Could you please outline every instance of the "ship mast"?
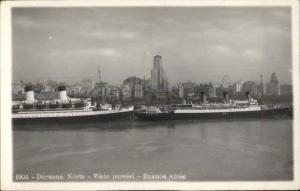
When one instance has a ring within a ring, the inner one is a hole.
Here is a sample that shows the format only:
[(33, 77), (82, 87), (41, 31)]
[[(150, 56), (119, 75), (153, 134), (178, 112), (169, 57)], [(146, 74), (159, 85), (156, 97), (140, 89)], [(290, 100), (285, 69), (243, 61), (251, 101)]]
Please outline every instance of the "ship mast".
[(136, 84), (136, 76), (134, 76), (133, 90), (132, 95), (132, 100), (133, 98), (132, 102), (133, 100), (133, 105), (135, 105), (135, 98)]
[(101, 84), (101, 76), (99, 64), (97, 64), (98, 69), (99, 81), (99, 86), (101, 93), (101, 98), (102, 104), (104, 100), (103, 99), (103, 94)]
[(264, 89), (263, 76), (264, 75), (260, 74), (260, 79), (261, 93), (261, 103), (263, 106), (264, 102)]
[(168, 82), (166, 83), (166, 87), (167, 93), (166, 91), (167, 97), (167, 105), (169, 105), (169, 93), (168, 86)]

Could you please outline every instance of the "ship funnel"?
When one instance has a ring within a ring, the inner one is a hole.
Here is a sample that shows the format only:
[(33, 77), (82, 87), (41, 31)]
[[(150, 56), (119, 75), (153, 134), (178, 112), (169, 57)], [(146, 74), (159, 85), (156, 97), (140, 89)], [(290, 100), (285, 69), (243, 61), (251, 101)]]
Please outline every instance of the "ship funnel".
[(204, 103), (208, 102), (207, 101), (207, 98), (204, 92), (201, 92), (200, 94), (201, 98), (201, 102)]
[(249, 91), (246, 91), (245, 94), (246, 98), (250, 101), (251, 99), (251, 95)]
[(225, 91), (223, 93), (223, 99), (225, 103), (229, 103), (229, 98), (228, 93), (229, 92)]
[(68, 100), (66, 89), (66, 87), (64, 86), (59, 86), (58, 88), (59, 94), (59, 98), (61, 101), (65, 101)]
[(32, 86), (25, 86), (24, 90), (26, 93), (26, 100), (24, 101), (29, 102), (34, 102), (35, 101), (34, 96), (34, 92)]

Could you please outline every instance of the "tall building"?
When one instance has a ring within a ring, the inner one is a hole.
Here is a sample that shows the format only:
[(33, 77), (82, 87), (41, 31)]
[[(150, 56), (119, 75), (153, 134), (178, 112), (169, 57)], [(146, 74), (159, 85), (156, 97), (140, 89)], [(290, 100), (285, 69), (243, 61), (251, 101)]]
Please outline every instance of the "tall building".
[(94, 88), (94, 84), (92, 80), (90, 79), (85, 79), (81, 80), (81, 83), (80, 83), (82, 90), (83, 93), (90, 93)]
[(182, 84), (184, 97), (191, 97), (195, 96), (196, 91), (194, 90), (198, 89), (195, 87), (197, 87), (196, 83), (188, 81), (187, 82), (183, 82)]
[(280, 89), (279, 82), (275, 73), (272, 73), (271, 76), (270, 81), (267, 86), (267, 94), (270, 95), (280, 95)]
[(178, 94), (180, 98), (183, 98), (184, 96), (184, 88), (181, 82), (178, 86)]
[(246, 92), (248, 92), (253, 96), (258, 96), (259, 94), (259, 86), (257, 82), (253, 81), (247, 81), (243, 83), (242, 90), (243, 94), (245, 95)]
[(80, 84), (77, 83), (73, 85), (68, 88), (67, 91), (68, 94), (78, 94), (82, 93), (82, 88)]
[(108, 83), (103, 81), (102, 80), (100, 85), (100, 82), (96, 82), (94, 86), (94, 90), (93, 91), (99, 96), (103, 98), (105, 97), (107, 93), (106, 93), (107, 91)]
[(208, 83), (196, 85), (194, 85), (195, 93), (196, 96), (201, 97), (203, 93), (204, 93), (206, 97), (216, 97), (216, 89), (211, 82)]
[(209, 91), (208, 96), (211, 97), (216, 97), (216, 89), (210, 81), (209, 86)]
[(133, 76), (126, 78), (123, 82), (123, 84), (127, 84), (129, 85), (131, 90), (133, 90), (135, 85), (138, 84), (142, 85), (144, 84), (144, 80), (140, 78), (135, 76)]
[(137, 84), (135, 85), (134, 96), (136, 98), (143, 98), (143, 93), (144, 95), (143, 90), (143, 85), (139, 84)]
[(154, 56), (153, 67), (151, 71), (151, 90), (158, 91), (166, 91), (168, 87), (167, 88), (167, 83), (168, 83), (166, 75), (164, 70), (162, 66), (162, 57), (159, 55)]
[(238, 96), (242, 94), (243, 83), (245, 82), (241, 81), (237, 81), (239, 82), (235, 82), (233, 85), (233, 96)]
[(264, 82), (263, 76), (261, 73), (260, 77), (260, 81), (258, 89), (259, 89), (259, 96), (261, 96), (265, 95), (265, 87), (266, 89)]
[(226, 76), (225, 74), (222, 81), (222, 85), (224, 89), (228, 89), (231, 84), (230, 76), (226, 74)]
[[(134, 98), (139, 98), (143, 97), (143, 93), (145, 86), (145, 80), (142, 79), (135, 76), (131, 76), (133, 77), (129, 77), (123, 81), (123, 85), (128, 84), (130, 88), (131, 92), (131, 97)], [(137, 93), (138, 92), (140, 93)]]
[(12, 93), (15, 94), (21, 94), (25, 93), (24, 90), (24, 84), (20, 83), (16, 83), (16, 82), (12, 84)]
[(107, 87), (106, 89), (107, 89), (106, 93), (106, 97), (111, 98), (109, 99), (119, 100), (120, 96), (120, 89), (119, 87), (110, 85), (110, 86)]
[(121, 87), (122, 96), (123, 100), (127, 100), (128, 101), (131, 97), (132, 92), (131, 91), (129, 84), (123, 84)]

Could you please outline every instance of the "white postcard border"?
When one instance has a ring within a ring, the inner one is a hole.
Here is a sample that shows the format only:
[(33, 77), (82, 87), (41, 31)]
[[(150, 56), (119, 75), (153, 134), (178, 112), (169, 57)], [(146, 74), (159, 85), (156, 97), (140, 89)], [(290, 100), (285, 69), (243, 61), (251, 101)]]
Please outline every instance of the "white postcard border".
[[(1, 84), (1, 172), (1, 189), (6, 190), (96, 190), (126, 189), (139, 190), (137, 189), (150, 190), (156, 189), (161, 190), (198, 190), (205, 189), (222, 190), (269, 189), (276, 190), (280, 189), (291, 190), (300, 188), (299, 177), (299, 139), (300, 135), (299, 126), (299, 35), (299, 1), (295, 0), (249, 0), (240, 1), (228, 0), (204, 1), (190, 0), (186, 1), (182, 0), (148, 0), (148, 1), (134, 0), (112, 1), (107, 0), (103, 1), (11, 1), (1, 2)], [(11, 111), (11, 92), (12, 56), (11, 25), (11, 7), (88, 7), (90, 6), (108, 7), (117, 6), (205, 6), (222, 6), (226, 7), (231, 6), (233, 7), (238, 6), (291, 6), (292, 10), (292, 54), (293, 60), (292, 64), (293, 68), (293, 96), (294, 110), (293, 133), (294, 181), (224, 181), (178, 182), (83, 182), (52, 182), (42, 183), (38, 182), (34, 183), (28, 182), (13, 182), (12, 163), (12, 144)]]

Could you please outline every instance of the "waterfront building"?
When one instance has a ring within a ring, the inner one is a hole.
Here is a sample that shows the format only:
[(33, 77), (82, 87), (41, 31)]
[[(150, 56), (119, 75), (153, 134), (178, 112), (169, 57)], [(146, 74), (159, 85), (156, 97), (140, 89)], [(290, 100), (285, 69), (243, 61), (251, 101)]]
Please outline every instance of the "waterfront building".
[(118, 100), (120, 99), (120, 89), (119, 87), (110, 85), (111, 86), (108, 86), (104, 88), (106, 90), (104, 91), (105, 93), (104, 97), (109, 99)]
[(275, 73), (272, 73), (271, 76), (269, 83), (267, 85), (267, 94), (270, 95), (280, 95), (280, 87), (279, 82)]
[(230, 76), (226, 74), (227, 75), (224, 75), (222, 82), (222, 86), (226, 91), (228, 89), (231, 84)]
[(244, 96), (246, 92), (251, 92), (249, 93), (253, 96), (257, 96), (259, 95), (258, 91), (259, 93), (258, 88), (258, 83), (254, 81), (247, 81), (243, 83), (242, 89), (242, 93)]
[(243, 90), (243, 83), (245, 82), (241, 81), (236, 81), (238, 82), (233, 83), (231, 87), (233, 88), (231, 88), (232, 90), (232, 96), (236, 98), (240, 97), (243, 93), (242, 88)]
[(111, 90), (112, 98), (118, 100), (120, 99), (120, 88), (118, 87), (113, 87)]
[(129, 77), (123, 81), (123, 84), (127, 84), (129, 85), (131, 90), (133, 90), (135, 85), (137, 84), (141, 84), (141, 85), (145, 83), (145, 82), (144, 80), (140, 78), (135, 76), (130, 76), (132, 77)]
[(211, 97), (216, 97), (216, 89), (210, 81), (208, 88), (208, 96)]
[(215, 87), (216, 89), (216, 97), (223, 97), (223, 93), (224, 89), (223, 90), (222, 84), (221, 86), (217, 86)]
[(184, 96), (184, 88), (181, 82), (178, 86), (178, 96), (181, 98), (185, 97)]
[(153, 67), (151, 71), (151, 90), (160, 92), (164, 92), (167, 90), (168, 86), (168, 81), (164, 70), (162, 64), (162, 58), (160, 55), (156, 55), (154, 58), (153, 63)]
[(207, 97), (209, 93), (209, 85), (207, 84), (198, 84), (200, 85), (195, 85), (194, 90), (195, 88), (195, 94), (197, 97), (201, 97), (201, 94), (204, 93)]
[(94, 86), (94, 92), (98, 95), (104, 98), (106, 94), (106, 90), (107, 92), (106, 88), (108, 85), (108, 83), (101, 81), (101, 85), (100, 82), (96, 82)]
[(82, 93), (82, 89), (80, 84), (78, 83), (75, 84), (68, 87), (70, 88), (67, 89), (67, 93), (71, 95), (78, 95)]
[(42, 82), (37, 82), (39, 83), (32, 84), (33, 89), (34, 91), (39, 93), (44, 91), (45, 87), (43, 83), (42, 85)]
[(139, 84), (136, 84), (135, 86), (134, 97), (139, 99), (143, 98), (144, 93), (143, 89), (143, 85)]
[(266, 90), (266, 86), (264, 82), (263, 76), (261, 73), (260, 78), (260, 82), (258, 88), (259, 93), (258, 91), (259, 96), (261, 96), (261, 98), (264, 94), (265, 96)]
[(112, 86), (108, 86), (106, 87), (105, 88), (105, 93), (104, 97), (107, 98), (112, 98)]
[(94, 88), (94, 84), (92, 80), (90, 79), (85, 79), (81, 80), (81, 83), (80, 83), (82, 90), (83, 93), (87, 94), (91, 93), (91, 92)]
[(211, 82), (207, 84), (199, 84), (197, 87), (196, 84), (194, 88), (195, 90), (195, 95), (199, 97), (201, 97), (202, 92), (203, 93), (208, 97), (216, 97), (216, 89), (212, 84)]
[(184, 97), (194, 97), (196, 93), (196, 83), (188, 81), (183, 83), (182, 82), (183, 89), (183, 93)]
[(132, 92), (131, 91), (129, 84), (124, 84), (121, 86), (122, 98), (122, 99), (127, 101), (130, 100)]
[(181, 84), (177, 84), (177, 85), (171, 87), (171, 92), (170, 93), (178, 97), (179, 97), (179, 85)]
[(22, 94), (26, 93), (24, 91), (24, 87), (25, 87), (23, 83), (19, 82), (16, 82), (12, 83), (12, 91), (13, 95)]
[(45, 91), (53, 92), (57, 89), (58, 85), (58, 82), (52, 80), (48, 80), (45, 87)]
[(234, 93), (241, 93), (242, 91), (243, 83), (245, 82), (239, 81), (233, 84), (234, 89), (233, 87), (234, 90)]
[[(131, 92), (131, 98), (136, 97), (135, 94), (138, 94), (138, 97), (144, 96), (140, 94), (143, 94), (144, 89), (145, 85), (145, 78), (144, 80), (135, 76), (131, 76), (133, 77), (129, 77), (123, 81), (123, 85), (126, 84), (128, 84), (130, 88)], [(139, 86), (138, 88), (135, 86)]]
[(59, 96), (58, 92), (52, 91), (54, 92), (43, 92), (45, 91), (39, 93), (35, 93), (35, 96), (36, 100), (50, 100), (57, 99)]
[(151, 89), (151, 78), (147, 79), (144, 79), (144, 83), (143, 81), (144, 85), (144, 89), (148, 91), (152, 90)]
[(280, 91), (281, 95), (292, 95), (293, 89), (292, 90), (292, 85), (288, 84), (283, 84), (285, 85), (280, 85)]
[(48, 84), (45, 84), (44, 86), (44, 90), (42, 91), (47, 92), (51, 92), (55, 91), (56, 88), (54, 88)]

